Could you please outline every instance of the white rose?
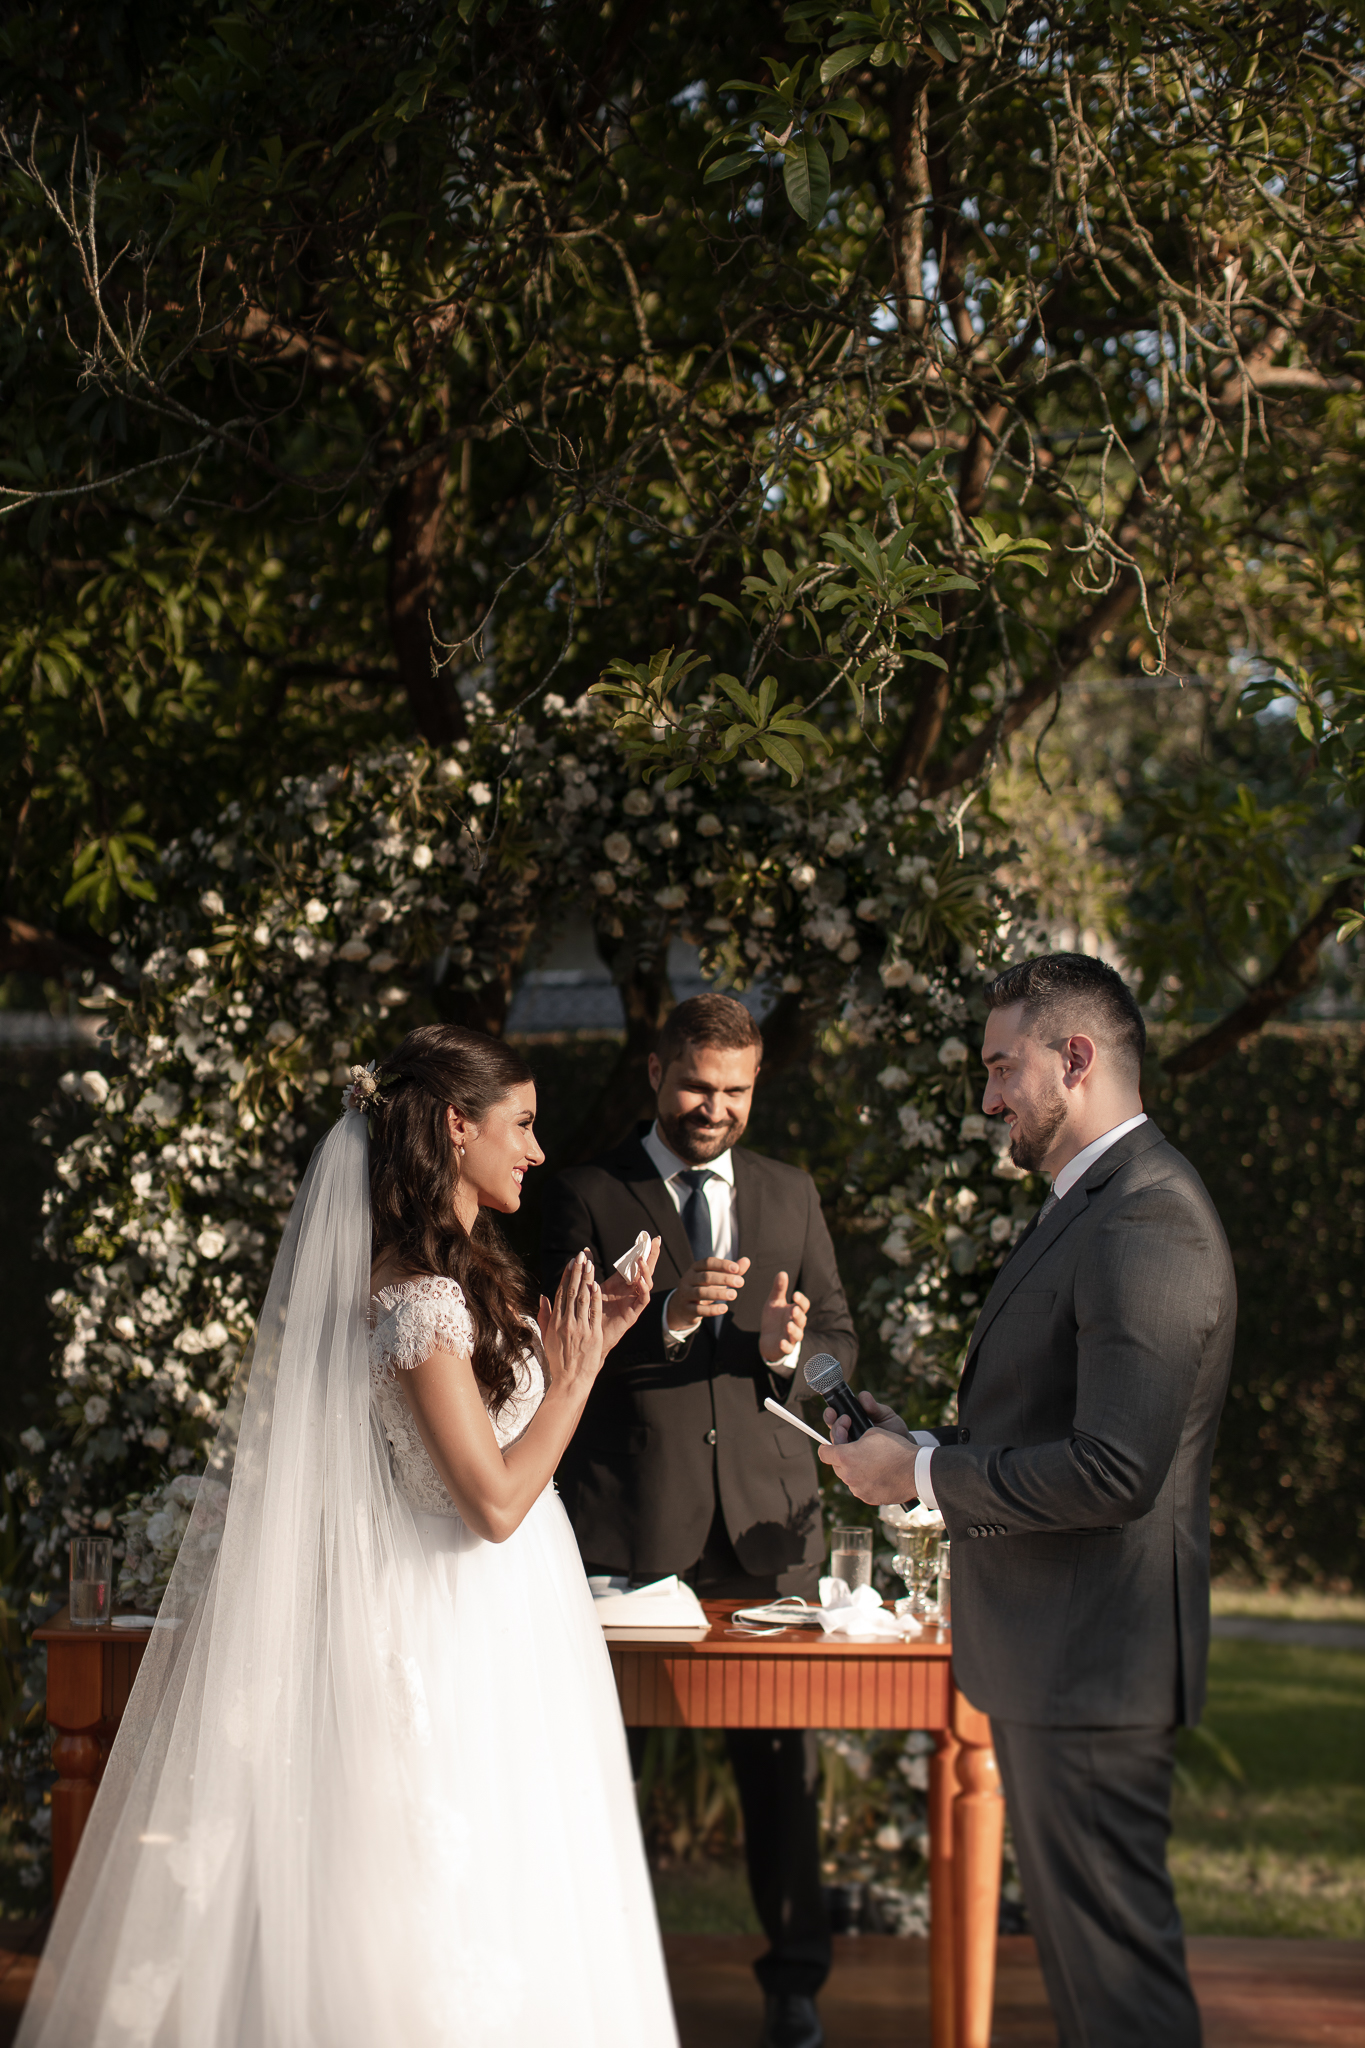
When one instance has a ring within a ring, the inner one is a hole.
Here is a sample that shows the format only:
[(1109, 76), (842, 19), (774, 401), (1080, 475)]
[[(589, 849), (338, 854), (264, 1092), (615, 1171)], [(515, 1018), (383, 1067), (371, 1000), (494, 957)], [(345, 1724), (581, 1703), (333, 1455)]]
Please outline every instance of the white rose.
[(208, 968), (210, 961), (210, 956), (205, 949), (196, 947), (189, 950), (186, 956), (187, 964), (194, 969), (201, 972)]
[(802, 976), (792, 973), (783, 976), (781, 986), (783, 992), (795, 994), (801, 992), (803, 985)]
[(116, 1334), (126, 1341), (131, 1341), (137, 1337), (137, 1327), (133, 1318), (126, 1313), (116, 1318), (113, 1327)]
[(107, 1420), (110, 1410), (110, 1404), (104, 1396), (96, 1394), (89, 1397), (84, 1404), (83, 1413), (85, 1422), (92, 1427), (99, 1427)]
[(791, 869), (790, 882), (794, 890), (803, 891), (809, 888), (815, 881), (817, 872), (814, 866), (807, 862), (800, 862)]
[(431, 847), (425, 843), (420, 843), (414, 847), (411, 857), (411, 865), (422, 872), (433, 864), (434, 856)]
[(226, 1324), (215, 1318), (205, 1325), (201, 1333), (203, 1343), (206, 1349), (221, 1349), (229, 1340), (230, 1334)]
[(607, 858), (618, 865), (630, 859), (632, 851), (631, 841), (625, 833), (615, 832), (608, 835), (603, 842), (603, 851)]
[(207, 916), (223, 916), (225, 908), (224, 900), (218, 891), (210, 889), (203, 892), (200, 897), (200, 908)]
[(938, 1062), (947, 1068), (964, 1063), (968, 1056), (968, 1046), (958, 1037), (949, 1037), (942, 1042), (938, 1049)]
[(927, 873), (920, 877), (920, 886), (923, 893), (932, 900), (936, 899), (939, 893), (939, 885), (935, 877)]
[(273, 1021), (267, 1029), (264, 1035), (266, 1045), (281, 1045), (294, 1039), (297, 1035), (295, 1027), (287, 1020), (281, 1018)]
[(910, 1078), (908, 1072), (902, 1068), (893, 1064), (886, 1067), (878, 1074), (877, 1079), (880, 1086), (889, 1092), (897, 1092), (906, 1087)]
[(224, 1232), (216, 1226), (210, 1225), (201, 1232), (196, 1242), (196, 1247), (201, 1256), (207, 1259), (217, 1259), (226, 1247), (227, 1240)]
[(592, 876), (592, 882), (597, 893), (604, 896), (609, 896), (615, 894), (616, 884), (614, 875), (608, 870), (598, 870)]
[(677, 824), (670, 820), (661, 823), (656, 829), (655, 836), (658, 845), (661, 849), (668, 850), (676, 849), (681, 841), (681, 831)]
[(485, 806), (492, 800), (492, 790), (486, 782), (478, 781), (470, 786), (469, 795), (472, 802), (477, 806)]
[(169, 1433), (165, 1428), (158, 1426), (146, 1432), (143, 1439), (147, 1447), (156, 1453), (162, 1453), (168, 1448), (170, 1440)]
[(832, 833), (827, 841), (825, 851), (832, 858), (837, 858), (847, 852), (853, 844), (852, 834), (842, 828)]
[(883, 960), (880, 967), (880, 979), (887, 988), (897, 988), (909, 985), (912, 978), (912, 971), (908, 963), (902, 959)]
[(859, 919), (868, 920), (875, 920), (880, 913), (881, 906), (879, 898), (869, 897), (860, 900), (856, 907), (856, 915)]
[(391, 971), (399, 963), (396, 955), (390, 951), (382, 950), (375, 953), (369, 961), (370, 970), (381, 975)]
[(253, 930), (253, 941), (260, 946), (265, 946), (269, 944), (271, 939), (271, 929), (267, 923), (259, 923)]
[(436, 771), (438, 780), (448, 783), (454, 783), (463, 779), (464, 771), (462, 766), (458, 760), (448, 757), (438, 764)]
[(661, 907), (667, 909), (679, 909), (685, 905), (687, 891), (680, 885), (673, 885), (655, 892), (654, 901)]
[(347, 962), (358, 963), (368, 959), (371, 950), (366, 942), (358, 938), (353, 938), (338, 949), (337, 957)]
[(715, 814), (705, 813), (696, 820), (696, 830), (700, 836), (709, 838), (717, 836), (722, 832), (723, 828), (721, 821)]
[(652, 810), (653, 801), (651, 793), (642, 787), (636, 787), (627, 792), (622, 803), (622, 809), (627, 816), (638, 817), (649, 815)]
[(984, 1115), (977, 1113), (970, 1113), (963, 1116), (959, 1128), (959, 1138), (962, 1143), (980, 1142), (986, 1138), (988, 1130), (988, 1122)]
[(97, 1529), (103, 1531), (111, 1528), (113, 1521), (113, 1511), (107, 1508), (102, 1508), (93, 1515), (93, 1526)]
[(754, 908), (750, 915), (750, 923), (755, 927), (761, 929), (769, 929), (775, 926), (776, 920), (776, 914), (773, 908), (767, 905), (759, 905)]
[(858, 961), (861, 956), (861, 949), (856, 940), (850, 940), (839, 948), (837, 956), (842, 963), (850, 965)]
[(718, 933), (729, 933), (734, 929), (730, 919), (722, 915), (716, 915), (706, 920), (705, 929)]
[(311, 925), (322, 924), (329, 914), (327, 905), (316, 897), (308, 901), (304, 907), (304, 915), (307, 922)]
[(391, 1007), (396, 1007), (407, 1003), (410, 998), (410, 991), (400, 986), (391, 986), (380, 991), (378, 999), (381, 1004)]
[(1012, 1233), (1012, 1225), (1010, 1217), (1006, 1215), (997, 1215), (992, 1220), (990, 1226), (990, 1238), (992, 1243), (998, 1245), (1007, 1241)]

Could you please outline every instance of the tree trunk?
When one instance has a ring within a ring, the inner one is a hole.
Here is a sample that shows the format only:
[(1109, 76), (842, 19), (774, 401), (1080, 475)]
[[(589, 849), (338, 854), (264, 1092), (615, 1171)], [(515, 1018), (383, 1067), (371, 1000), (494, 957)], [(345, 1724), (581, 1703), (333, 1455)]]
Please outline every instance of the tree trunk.
[(443, 521), (447, 463), (441, 456), (408, 473), (393, 489), (388, 504), (390, 539), (388, 595), (390, 630), (401, 681), (418, 734), (432, 746), (445, 747), (461, 736), (466, 728), (463, 709), (450, 671), (436, 669), (431, 617), (438, 595), (438, 558)]

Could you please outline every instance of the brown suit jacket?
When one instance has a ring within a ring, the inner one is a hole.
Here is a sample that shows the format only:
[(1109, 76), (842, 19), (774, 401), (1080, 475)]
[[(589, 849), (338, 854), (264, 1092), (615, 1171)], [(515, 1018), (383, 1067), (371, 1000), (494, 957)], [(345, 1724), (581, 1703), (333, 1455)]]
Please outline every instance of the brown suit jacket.
[(642, 1580), (689, 1568), (701, 1556), (718, 1500), (730, 1539), (746, 1572), (776, 1578), (779, 1592), (813, 1591), (824, 1548), (816, 1465), (810, 1441), (763, 1408), (765, 1395), (799, 1410), (804, 1380), (768, 1368), (757, 1347), (761, 1310), (779, 1269), (812, 1301), (802, 1358), (826, 1349), (852, 1373), (858, 1345), (814, 1183), (804, 1171), (741, 1148), (733, 1153), (739, 1251), (752, 1261), (740, 1297), (716, 1330), (704, 1326), (681, 1350), (668, 1355), (662, 1333), (663, 1303), (693, 1259), (681, 1218), (641, 1142), (644, 1126), (602, 1158), (559, 1175), (546, 1195), (542, 1237), (542, 1285), (552, 1293), (567, 1260), (586, 1246), (604, 1273), (644, 1229), (662, 1240), (650, 1307), (609, 1356), (557, 1475), (559, 1488), (586, 1560)]

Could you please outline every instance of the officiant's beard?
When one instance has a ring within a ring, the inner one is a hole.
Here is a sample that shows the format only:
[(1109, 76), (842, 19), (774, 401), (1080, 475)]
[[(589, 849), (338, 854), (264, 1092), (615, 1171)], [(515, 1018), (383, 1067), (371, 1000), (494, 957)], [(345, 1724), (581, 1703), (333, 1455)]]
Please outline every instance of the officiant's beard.
[(660, 1113), (658, 1120), (659, 1133), (677, 1156), (694, 1166), (705, 1165), (740, 1142), (746, 1128), (747, 1118), (732, 1114), (717, 1124), (711, 1124), (694, 1112), (688, 1116), (666, 1118)]
[(1044, 1161), (1067, 1115), (1067, 1096), (1059, 1088), (1051, 1100), (1042, 1102), (1027, 1115), (1019, 1109), (1009, 1148), (1012, 1164), (1025, 1171), (1034, 1172), (1042, 1170)]

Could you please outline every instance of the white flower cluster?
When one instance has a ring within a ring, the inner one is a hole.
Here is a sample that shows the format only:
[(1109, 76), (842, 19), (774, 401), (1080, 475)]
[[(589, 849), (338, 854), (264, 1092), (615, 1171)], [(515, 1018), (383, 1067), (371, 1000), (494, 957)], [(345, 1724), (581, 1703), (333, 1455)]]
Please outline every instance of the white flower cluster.
[[(891, 798), (851, 756), (792, 788), (761, 764), (744, 762), (706, 791), (642, 786), (595, 701), (545, 700), (537, 728), (509, 728), (484, 698), (473, 703), (471, 736), (440, 760), (421, 747), (385, 750), (343, 769), (286, 781), (277, 804), (255, 816), (235, 807), (167, 852), (150, 902), (117, 940), (111, 982), (87, 997), (108, 1016), (110, 1065), (66, 1076), (52, 1125), (56, 1180), (48, 1199), (48, 1247), (71, 1274), (52, 1299), (61, 1335), (54, 1418), (21, 1438), (27, 1461), (13, 1477), (36, 1587), (59, 1578), (68, 1533), (111, 1524), (119, 1502), (163, 1488), (204, 1463), (305, 1156), (371, 1059), (454, 989), (472, 996), (512, 977), (530, 933), (585, 905), (603, 938), (661, 958), (675, 931), (695, 939), (708, 969), (739, 988), (760, 980), (814, 1011), (829, 1044), (878, 1075), (881, 1097), (863, 1109), (841, 1196), (847, 1221), (880, 1232), (888, 1267), (865, 1303), (901, 1384), (868, 1359), (889, 1394), (941, 1400), (982, 1275), (998, 1262), (1029, 1210), (977, 1108), (971, 1049), (973, 1004), (1007, 907), (990, 873), (913, 793)], [(136, 1568), (159, 1586), (175, 1516), (139, 1529)]]
[(219, 1548), (225, 1523), (228, 1491), (225, 1485), (200, 1475), (182, 1474), (144, 1495), (119, 1517), (124, 1534), (125, 1548), (118, 1580), (118, 1597), (123, 1604), (151, 1614), (158, 1608), (190, 1522), (191, 1510), (199, 1506), (198, 1543), (207, 1556)]

